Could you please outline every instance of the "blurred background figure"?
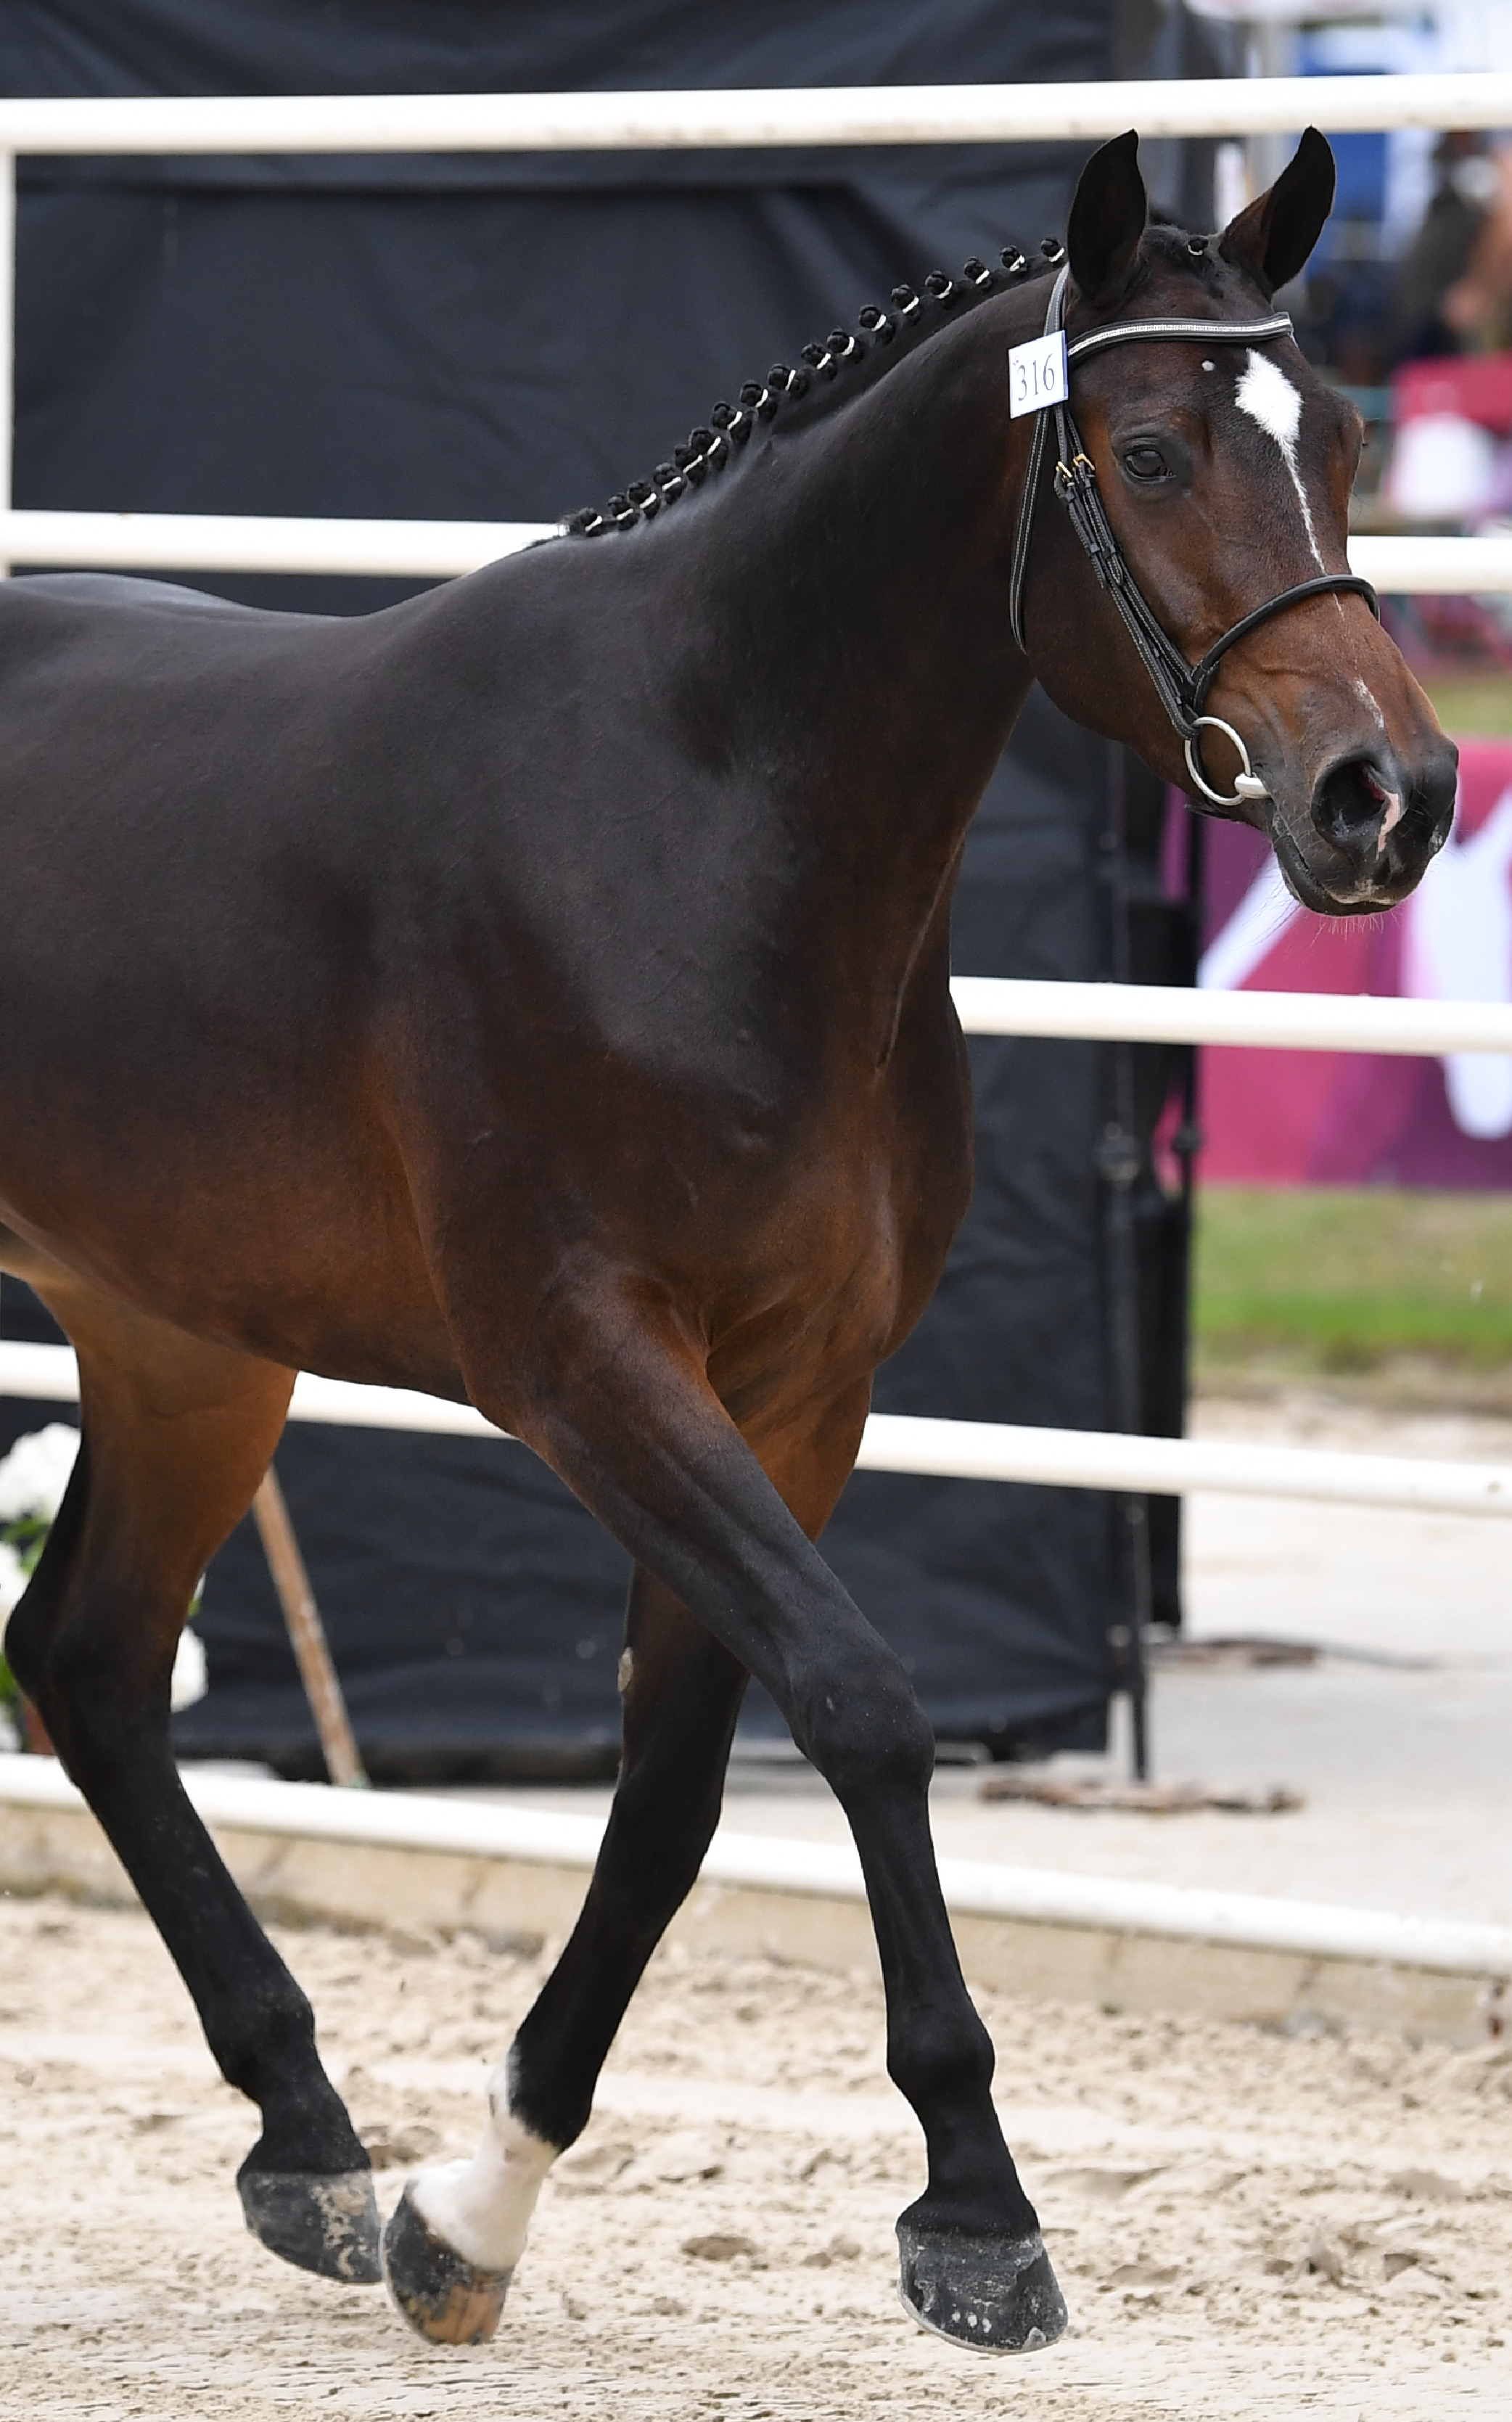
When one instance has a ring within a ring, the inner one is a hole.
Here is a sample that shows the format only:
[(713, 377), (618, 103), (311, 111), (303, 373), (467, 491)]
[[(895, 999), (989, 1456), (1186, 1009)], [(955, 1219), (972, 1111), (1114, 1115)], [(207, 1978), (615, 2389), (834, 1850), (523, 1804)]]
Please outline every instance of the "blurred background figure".
[(1385, 368), (1406, 359), (1505, 347), (1512, 312), (1512, 150), (1502, 141), (1492, 149), (1481, 134), (1457, 132), (1441, 137), (1434, 153), (1436, 181), (1430, 201), (1395, 279), (1394, 306), (1384, 329)]
[[(1351, 512), (1357, 529), (1477, 533), (1512, 516), (1512, 133), (1408, 130), (1331, 134), (1339, 171), (1335, 211), (1311, 262), (1284, 298), (1308, 356), (1357, 402), (1366, 423), (1366, 445)], [(1512, 69), (1512, 7), (1507, 0), (1171, 0), (1200, 21), (1229, 74), (1312, 77), (1479, 74)], [(1418, 671), (1504, 675), (1512, 666), (1512, 617), (1505, 598), (1436, 598), (1388, 600), (1388, 622)], [(1215, 225), (1269, 181), (1275, 136), (1219, 145), (1213, 176)], [(1504, 699), (1476, 698), (1500, 729)]]
[(1443, 294), (1440, 311), (1441, 324), (1457, 339), (1460, 350), (1482, 351), (1505, 348), (1512, 339), (1512, 148), (1504, 137), (1489, 154), (1474, 153), (1451, 168), (1449, 183), (1472, 227), (1472, 239), (1464, 270)]

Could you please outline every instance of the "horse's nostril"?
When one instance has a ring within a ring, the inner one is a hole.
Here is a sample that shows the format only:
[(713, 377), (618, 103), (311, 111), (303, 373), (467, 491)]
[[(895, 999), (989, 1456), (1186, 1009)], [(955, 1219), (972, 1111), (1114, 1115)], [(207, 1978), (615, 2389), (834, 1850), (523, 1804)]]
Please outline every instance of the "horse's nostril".
[(1343, 761), (1329, 771), (1318, 783), (1313, 801), (1313, 820), (1323, 836), (1340, 848), (1357, 852), (1363, 842), (1373, 844), (1394, 806), (1398, 820), (1401, 813), (1400, 796), (1381, 767), (1362, 757)]
[(1373, 883), (1419, 873), (1447, 835), (1456, 795), (1457, 752), (1446, 745), (1404, 764), (1392, 750), (1364, 752), (1340, 760), (1317, 782), (1312, 804), (1313, 824), (1322, 838), (1353, 864), (1356, 878)]

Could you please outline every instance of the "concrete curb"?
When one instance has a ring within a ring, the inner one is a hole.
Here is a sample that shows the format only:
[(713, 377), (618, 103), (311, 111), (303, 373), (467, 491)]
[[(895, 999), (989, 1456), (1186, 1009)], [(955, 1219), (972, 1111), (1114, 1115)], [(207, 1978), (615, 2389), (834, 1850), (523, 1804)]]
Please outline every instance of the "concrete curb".
[[(980, 1987), (1115, 2008), (1174, 2008), (1297, 2029), (1360, 2026), (1472, 2046), (1501, 2031), (1512, 1970), (1512, 1932), (1501, 1928), (946, 1859), (940, 1869), (967, 1977)], [(602, 1832), (600, 1819), (427, 1796), (349, 1792), (187, 1770), (185, 1781), (240, 1884), (266, 1915), (344, 1926), (477, 1930), (498, 1940), (560, 1939), (575, 1920)], [(671, 1935), (695, 1948), (767, 1955), (832, 1971), (874, 1973), (875, 1957), (858, 1863), (848, 1847), (721, 1832)], [(128, 1880), (85, 1806), (54, 1760), (0, 1755), (0, 1887), (24, 1893), (55, 1888), (121, 1905), (134, 1899)]]

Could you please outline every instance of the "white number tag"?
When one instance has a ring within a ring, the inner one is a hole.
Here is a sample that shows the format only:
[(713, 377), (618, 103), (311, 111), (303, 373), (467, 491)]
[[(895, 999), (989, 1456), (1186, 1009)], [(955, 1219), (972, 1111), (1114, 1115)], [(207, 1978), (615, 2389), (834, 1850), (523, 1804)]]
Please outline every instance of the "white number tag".
[(1068, 400), (1068, 378), (1066, 338), (1063, 329), (1029, 342), (1009, 348), (1010, 414), (1015, 418)]

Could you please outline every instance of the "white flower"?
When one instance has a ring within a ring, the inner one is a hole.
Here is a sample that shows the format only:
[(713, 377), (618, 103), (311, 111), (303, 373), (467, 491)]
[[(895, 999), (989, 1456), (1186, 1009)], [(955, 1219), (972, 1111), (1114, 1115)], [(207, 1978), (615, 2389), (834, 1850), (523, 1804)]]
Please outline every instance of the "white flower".
[[(28, 1518), (51, 1523), (55, 1519), (81, 1442), (78, 1429), (56, 1422), (20, 1439), (0, 1463), (0, 1524)], [(192, 1628), (186, 1628), (178, 1643), (171, 1680), (171, 1705), (174, 1711), (187, 1707), (207, 1694), (208, 1677), (204, 1646)], [(20, 1600), (29, 1578), (13, 1545), (0, 1539), (0, 1621), (6, 1618)]]
[(15, 1549), (7, 1541), (0, 1540), (0, 1623), (8, 1618), (25, 1590), (29, 1578)]
[(21, 1437), (0, 1463), (0, 1523), (30, 1518), (50, 1522), (55, 1518), (80, 1444), (80, 1432), (71, 1425), (54, 1422), (39, 1431)]
[(207, 1662), (203, 1644), (192, 1628), (186, 1628), (179, 1640), (172, 1674), (170, 1705), (174, 1712), (188, 1707), (206, 1695), (208, 1689)]

